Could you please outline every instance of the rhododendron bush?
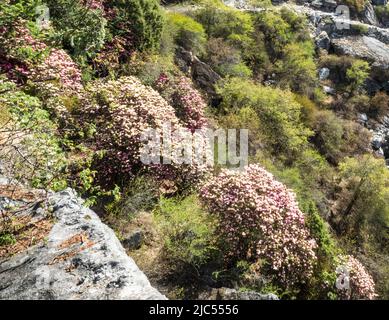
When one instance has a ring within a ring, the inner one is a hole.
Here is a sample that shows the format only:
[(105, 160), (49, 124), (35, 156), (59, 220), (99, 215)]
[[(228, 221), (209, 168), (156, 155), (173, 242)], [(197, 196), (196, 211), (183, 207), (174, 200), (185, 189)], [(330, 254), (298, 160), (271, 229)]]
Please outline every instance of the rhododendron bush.
[(175, 79), (162, 73), (156, 82), (156, 88), (161, 94), (173, 107), (176, 111), (177, 117), (183, 121), (186, 127), (192, 131), (202, 128), (206, 123), (205, 110), (207, 106), (199, 91), (194, 88), (190, 79), (182, 76)]
[(341, 266), (341, 270), (343, 270), (347, 273), (343, 276), (348, 277), (348, 288), (347, 286), (343, 289), (339, 289), (339, 293), (340, 297), (347, 299), (374, 299), (377, 295), (375, 292), (375, 284), (373, 279), (359, 260), (349, 254), (348, 256), (340, 256)]
[(77, 65), (63, 49), (51, 48), (41, 40), (34, 37), (28, 27), (26, 21), (19, 21), (14, 23), (11, 34), (5, 33), (0, 36), (0, 41), (4, 54), (4, 61), (0, 66), (10, 80), (21, 84), (28, 83), (40, 97), (44, 98), (45, 106), (60, 115), (64, 115), (67, 111), (64, 105), (60, 101), (62, 97), (80, 95), (83, 89), (81, 78), (81, 71)]
[[(86, 100), (82, 110), (96, 125), (96, 136), (97, 150), (104, 152), (101, 175), (107, 183), (123, 179), (128, 179), (138, 172), (146, 171), (158, 178), (173, 181), (177, 184), (186, 183), (197, 183), (208, 170), (207, 165), (195, 164), (176, 164), (173, 155), (165, 154), (168, 158), (171, 157), (172, 164), (145, 164), (141, 162), (141, 149), (145, 143), (142, 139), (142, 135), (150, 129), (154, 129), (161, 134), (165, 125), (170, 126), (173, 132), (188, 132), (176, 116), (174, 109), (154, 90), (141, 84), (137, 78), (131, 77), (124, 77), (114, 81), (98, 81), (90, 84), (87, 88), (87, 94), (92, 98)], [(171, 139), (174, 145), (179, 146), (185, 143), (180, 134), (177, 134), (177, 139)]]
[(218, 216), (218, 235), (225, 248), (227, 261), (247, 260), (253, 262), (263, 259), (269, 272), (275, 274), (280, 282), (286, 284), (292, 284), (311, 275), (316, 258), (314, 250), (316, 246), (315, 241), (311, 239), (308, 231), (305, 226), (303, 213), (299, 209), (294, 194), (287, 189), (282, 183), (276, 181), (272, 175), (258, 165), (250, 165), (242, 172), (225, 169), (216, 177), (205, 184), (200, 193), (201, 198), (209, 212)]

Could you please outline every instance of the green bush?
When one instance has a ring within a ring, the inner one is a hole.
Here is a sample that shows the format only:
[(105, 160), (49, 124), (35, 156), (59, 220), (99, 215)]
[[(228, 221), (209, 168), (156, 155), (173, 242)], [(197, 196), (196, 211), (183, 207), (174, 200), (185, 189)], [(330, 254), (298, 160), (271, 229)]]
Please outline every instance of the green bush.
[(252, 74), (251, 70), (246, 66), (242, 60), (241, 53), (238, 49), (234, 48), (221, 38), (211, 38), (207, 43), (206, 47), (206, 51), (205, 60), (212, 68), (222, 76), (226, 77), (227, 76), (249, 78)]
[(185, 265), (189, 265), (197, 269), (202, 265), (208, 262), (215, 249), (213, 244), (214, 234), (214, 223), (211, 217), (201, 207), (199, 201), (196, 196), (193, 195), (183, 199), (173, 199), (161, 198), (159, 205), (155, 212), (155, 218), (158, 225), (163, 236), (165, 248), (165, 252), (167, 257), (178, 263), (182, 263)]
[(195, 15), (195, 19), (204, 26), (206, 32), (209, 37), (222, 38), (226, 40), (230, 40), (234, 44), (242, 47), (245, 43), (250, 42), (250, 36), (253, 31), (253, 23), (250, 14), (237, 10), (231, 8), (224, 5), (212, 3), (201, 9), (196, 11)]
[(361, 86), (366, 80), (369, 75), (370, 71), (370, 67), (368, 62), (360, 60), (355, 60), (352, 64), (350, 68), (348, 68), (346, 72), (346, 76), (350, 83), (350, 86), (352, 90), (356, 90), (360, 88)]
[(20, 0), (16, 1), (8, 0), (2, 0), (0, 4), (0, 27), (6, 26), (9, 27), (17, 20), (21, 19), (25, 20), (32, 21), (36, 18), (37, 13), (36, 12), (36, 7), (42, 5), (42, 0)]
[(337, 263), (337, 257), (340, 253), (340, 250), (329, 230), (329, 226), (325, 222), (319, 214), (315, 205), (312, 202), (306, 212), (306, 223), (311, 235), (315, 240), (317, 244), (317, 258), (318, 258), (313, 275), (309, 282), (307, 290), (307, 296), (304, 298), (313, 299), (336, 299), (337, 295), (335, 285), (337, 277), (336, 271)]
[(105, 29), (107, 22), (101, 10), (93, 10), (80, 1), (68, 0), (47, 0), (46, 3), (50, 10), (50, 19), (55, 30), (55, 38), (61, 43), (63, 47), (67, 49), (75, 56), (83, 56), (90, 57), (97, 53), (103, 46), (106, 39), (106, 29)]
[(105, 6), (107, 10), (111, 11), (112, 17), (108, 21), (108, 27), (110, 32), (113, 37), (119, 37), (126, 40), (126, 47), (130, 49), (134, 48), (142, 51), (143, 50), (154, 49), (159, 46), (164, 20), (158, 1), (154, 0), (113, 0), (106, 2)]
[(372, 98), (370, 102), (370, 107), (368, 111), (368, 114), (372, 117), (376, 119), (380, 119), (389, 113), (389, 96), (384, 92), (377, 92)]
[(250, 81), (244, 80), (238, 78), (234, 78), (225, 82), (218, 90), (223, 99), (221, 106), (225, 111), (237, 113), (243, 108), (249, 108), (254, 111), (259, 121), (258, 133), (254, 133), (261, 137), (264, 144), (263, 148), (273, 155), (277, 155), (278, 159), (291, 160), (296, 158), (308, 144), (307, 138), (313, 133), (301, 123), (301, 111), (302, 107), (295, 101), (292, 94), (288, 92), (256, 84)]
[(374, 7), (377, 17), (380, 22), (386, 26), (388, 26), (389, 20), (389, 6), (388, 4), (384, 6), (376, 6)]
[(313, 59), (314, 55), (314, 46), (311, 40), (305, 42), (288, 44), (283, 50), (283, 58), (276, 65), (276, 71), (281, 79), (279, 83), (283, 86), (286, 86), (292, 89), (293, 91), (308, 95), (311, 95), (316, 85), (317, 71), (316, 65)]
[(122, 192), (116, 194), (113, 201), (107, 207), (107, 211), (112, 214), (119, 217), (124, 217), (127, 219), (131, 219), (137, 214), (143, 211), (151, 211), (158, 203), (159, 191), (155, 182), (151, 179), (144, 176), (140, 176), (135, 178), (124, 188)]
[[(50, 119), (48, 112), (42, 109), (41, 101), (37, 98), (28, 95), (6, 82), (0, 81), (0, 109), (8, 110), (9, 120), (1, 129), (5, 132), (0, 141), (0, 161), (5, 164), (6, 174), (22, 183), (25, 183), (33, 187), (41, 188), (63, 189), (66, 185), (66, 158), (60, 146), (60, 141), (57, 136), (57, 127)], [(1, 89), (8, 88), (4, 91)]]
[(369, 144), (370, 136), (369, 132), (364, 128), (356, 123), (339, 118), (332, 112), (324, 109), (316, 114), (315, 124), (313, 126), (315, 132), (314, 143), (322, 155), (333, 164), (337, 164), (343, 157), (366, 153)]
[(346, 83), (347, 81), (346, 72), (352, 65), (355, 59), (349, 56), (326, 55), (320, 57), (320, 67), (326, 67), (330, 69), (330, 79), (336, 83)]
[(260, 13), (257, 17), (255, 21), (255, 26), (256, 32), (262, 32), (265, 36), (266, 45), (269, 53), (273, 60), (280, 57), (283, 50), (286, 45), (292, 41), (293, 35), (292, 27), (282, 17), (279, 13), (272, 11), (266, 11)]
[(339, 189), (336, 195), (337, 203), (337, 220), (336, 229), (341, 238), (352, 239), (356, 245), (366, 249), (369, 247), (387, 251), (388, 250), (389, 238), (388, 230), (389, 224), (389, 172), (386, 167), (383, 159), (376, 159), (371, 155), (365, 155), (361, 157), (351, 158), (346, 158), (339, 166), (339, 170), (338, 183)]
[(179, 13), (169, 13), (167, 16), (168, 25), (170, 26), (174, 35), (175, 40), (178, 45), (183, 47), (187, 50), (191, 51), (198, 56), (204, 52), (204, 48), (206, 41), (206, 35), (203, 26), (191, 18), (187, 16), (183, 15)]

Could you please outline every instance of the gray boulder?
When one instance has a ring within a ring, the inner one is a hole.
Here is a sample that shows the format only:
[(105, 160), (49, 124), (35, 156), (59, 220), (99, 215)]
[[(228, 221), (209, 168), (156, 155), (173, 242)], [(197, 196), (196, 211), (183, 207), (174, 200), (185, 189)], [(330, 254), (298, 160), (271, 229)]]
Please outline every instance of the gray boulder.
[(188, 74), (199, 87), (203, 90), (211, 97), (217, 97), (215, 86), (217, 82), (221, 79), (220, 75), (213, 71), (211, 67), (205, 63), (199, 60), (199, 58), (183, 48), (178, 48), (176, 54), (175, 59), (177, 64), (184, 73)]
[(379, 25), (378, 19), (377, 19), (374, 8), (370, 1), (366, 4), (364, 11), (362, 13), (362, 19), (365, 23), (376, 26)]
[(329, 50), (331, 41), (326, 31), (322, 31), (315, 39), (316, 47), (320, 49), (327, 50), (327, 51)]
[(382, 42), (375, 38), (367, 36), (350, 36), (336, 39), (332, 39), (332, 45), (336, 53), (344, 55), (348, 55), (362, 59), (367, 60), (372, 63), (372, 66), (379, 69), (389, 69), (389, 45)]
[(320, 80), (324, 80), (328, 79), (328, 78), (330, 74), (330, 69), (324, 67), (319, 70), (319, 78)]
[(67, 300), (90, 299), (167, 299), (151, 286), (147, 278), (127, 254), (112, 230), (102, 222), (93, 211), (83, 206), (82, 202), (70, 188), (61, 192), (49, 195), (47, 201), (48, 207), (52, 213), (55, 222), (45, 242), (31, 247), (25, 251), (0, 261), (0, 299), (62, 299)]
[(144, 235), (142, 230), (136, 230), (126, 235), (125, 236), (123, 241), (122, 242), (124, 247), (130, 250), (136, 250), (140, 248), (141, 248), (142, 245), (144, 240)]

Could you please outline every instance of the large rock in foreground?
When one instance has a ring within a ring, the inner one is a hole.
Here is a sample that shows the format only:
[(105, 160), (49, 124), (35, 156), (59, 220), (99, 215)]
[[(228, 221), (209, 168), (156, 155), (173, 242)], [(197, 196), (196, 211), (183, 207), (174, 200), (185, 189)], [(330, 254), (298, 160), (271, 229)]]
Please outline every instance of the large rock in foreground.
[[(98, 216), (92, 211), (82, 205), (82, 200), (78, 198), (72, 190), (68, 189), (48, 196), (48, 206), (52, 211), (53, 226), (45, 241), (11, 257), (0, 261), (0, 299), (146, 299), (167, 299), (153, 288), (146, 277), (127, 254), (112, 230), (101, 222)], [(30, 213), (36, 220), (39, 215), (44, 215), (42, 208), (34, 210), (29, 206)]]

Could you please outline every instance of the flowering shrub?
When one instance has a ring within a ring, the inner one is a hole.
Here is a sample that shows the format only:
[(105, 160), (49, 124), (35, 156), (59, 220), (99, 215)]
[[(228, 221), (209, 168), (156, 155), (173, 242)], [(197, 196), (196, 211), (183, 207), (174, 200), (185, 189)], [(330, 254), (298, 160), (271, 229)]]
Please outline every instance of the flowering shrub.
[(289, 191), (284, 185), (274, 179), (272, 175), (258, 165), (250, 165), (242, 172), (227, 170), (222, 170), (220, 174), (205, 184), (201, 191), (200, 196), (209, 212), (218, 216), (218, 232), (221, 242), (225, 247), (226, 259), (230, 262), (241, 260), (248, 260), (252, 262), (265, 261), (270, 273), (275, 274), (281, 282), (288, 285), (311, 275), (316, 258), (314, 250), (316, 246), (315, 241), (311, 239), (308, 231), (304, 223), (304, 217), (297, 205), (294, 194)]
[(183, 121), (186, 127), (192, 131), (202, 128), (207, 123), (204, 113), (207, 106), (201, 95), (193, 86), (191, 80), (185, 77), (180, 77), (177, 79), (172, 79), (167, 75), (162, 73), (156, 82), (156, 88), (167, 100), (173, 107), (176, 111), (177, 117)]
[[(86, 89), (92, 101), (87, 100), (81, 111), (87, 114), (95, 123), (97, 130), (96, 135), (97, 149), (104, 152), (103, 162), (100, 163), (101, 167), (100, 174), (102, 182), (110, 183), (129, 178), (139, 171), (150, 171), (156, 178), (172, 180), (177, 184), (186, 183), (192, 184), (198, 181), (208, 170), (206, 166), (199, 165), (179, 164), (173, 162), (169, 164), (158, 164), (144, 165), (140, 160), (140, 151), (144, 144), (141, 140), (142, 134), (151, 128), (161, 132), (167, 122), (174, 132), (186, 132), (176, 115), (173, 108), (153, 89), (143, 86), (138, 79), (131, 77), (124, 77), (114, 81), (104, 82), (100, 81), (90, 84)], [(179, 135), (171, 142), (176, 146), (180, 146), (186, 142)], [(165, 154), (172, 159), (172, 155)]]
[(14, 24), (13, 29), (12, 36), (7, 34), (0, 36), (0, 42), (3, 46), (5, 52), (4, 61), (0, 66), (6, 73), (9, 79), (18, 82), (24, 83), (28, 82), (41, 97), (44, 98), (46, 107), (58, 114), (65, 115), (67, 111), (65, 107), (60, 101), (59, 97), (79, 95), (83, 88), (81, 77), (81, 72), (78, 66), (64, 50), (55, 48), (50, 48), (42, 41), (35, 38), (27, 27), (25, 21), (20, 21)]
[(13, 83), (0, 79), (0, 114), (7, 115), (7, 119), (0, 120), (0, 161), (4, 166), (3, 170), (5, 175), (14, 179), (19, 182), (28, 184), (34, 187), (43, 188), (49, 187), (55, 189), (61, 188), (65, 186), (64, 177), (64, 170), (66, 167), (66, 159), (64, 154), (59, 145), (59, 140), (56, 135), (57, 131), (57, 127), (50, 121), (48, 111), (42, 110), (40, 99), (28, 95), (21, 91), (17, 90)]
[(350, 255), (346, 256), (340, 256), (340, 261), (342, 262), (342, 266), (348, 271), (349, 275), (349, 281), (350, 287), (347, 291), (347, 288), (342, 290), (342, 289), (339, 290), (342, 297), (348, 299), (373, 299), (377, 296), (375, 292), (375, 284), (373, 279), (366, 270), (364, 266), (357, 259)]
[(64, 50), (55, 48), (51, 49), (43, 42), (34, 38), (24, 22), (19, 22), (14, 26), (14, 30), (12, 38), (1, 38), (0, 41), (3, 45), (7, 54), (8, 60), (20, 61), (27, 66), (19, 71), (29, 80), (40, 83), (46, 82), (51, 83), (56, 82), (61, 90), (67, 92), (80, 91), (82, 87), (81, 80), (81, 73), (78, 67)]

